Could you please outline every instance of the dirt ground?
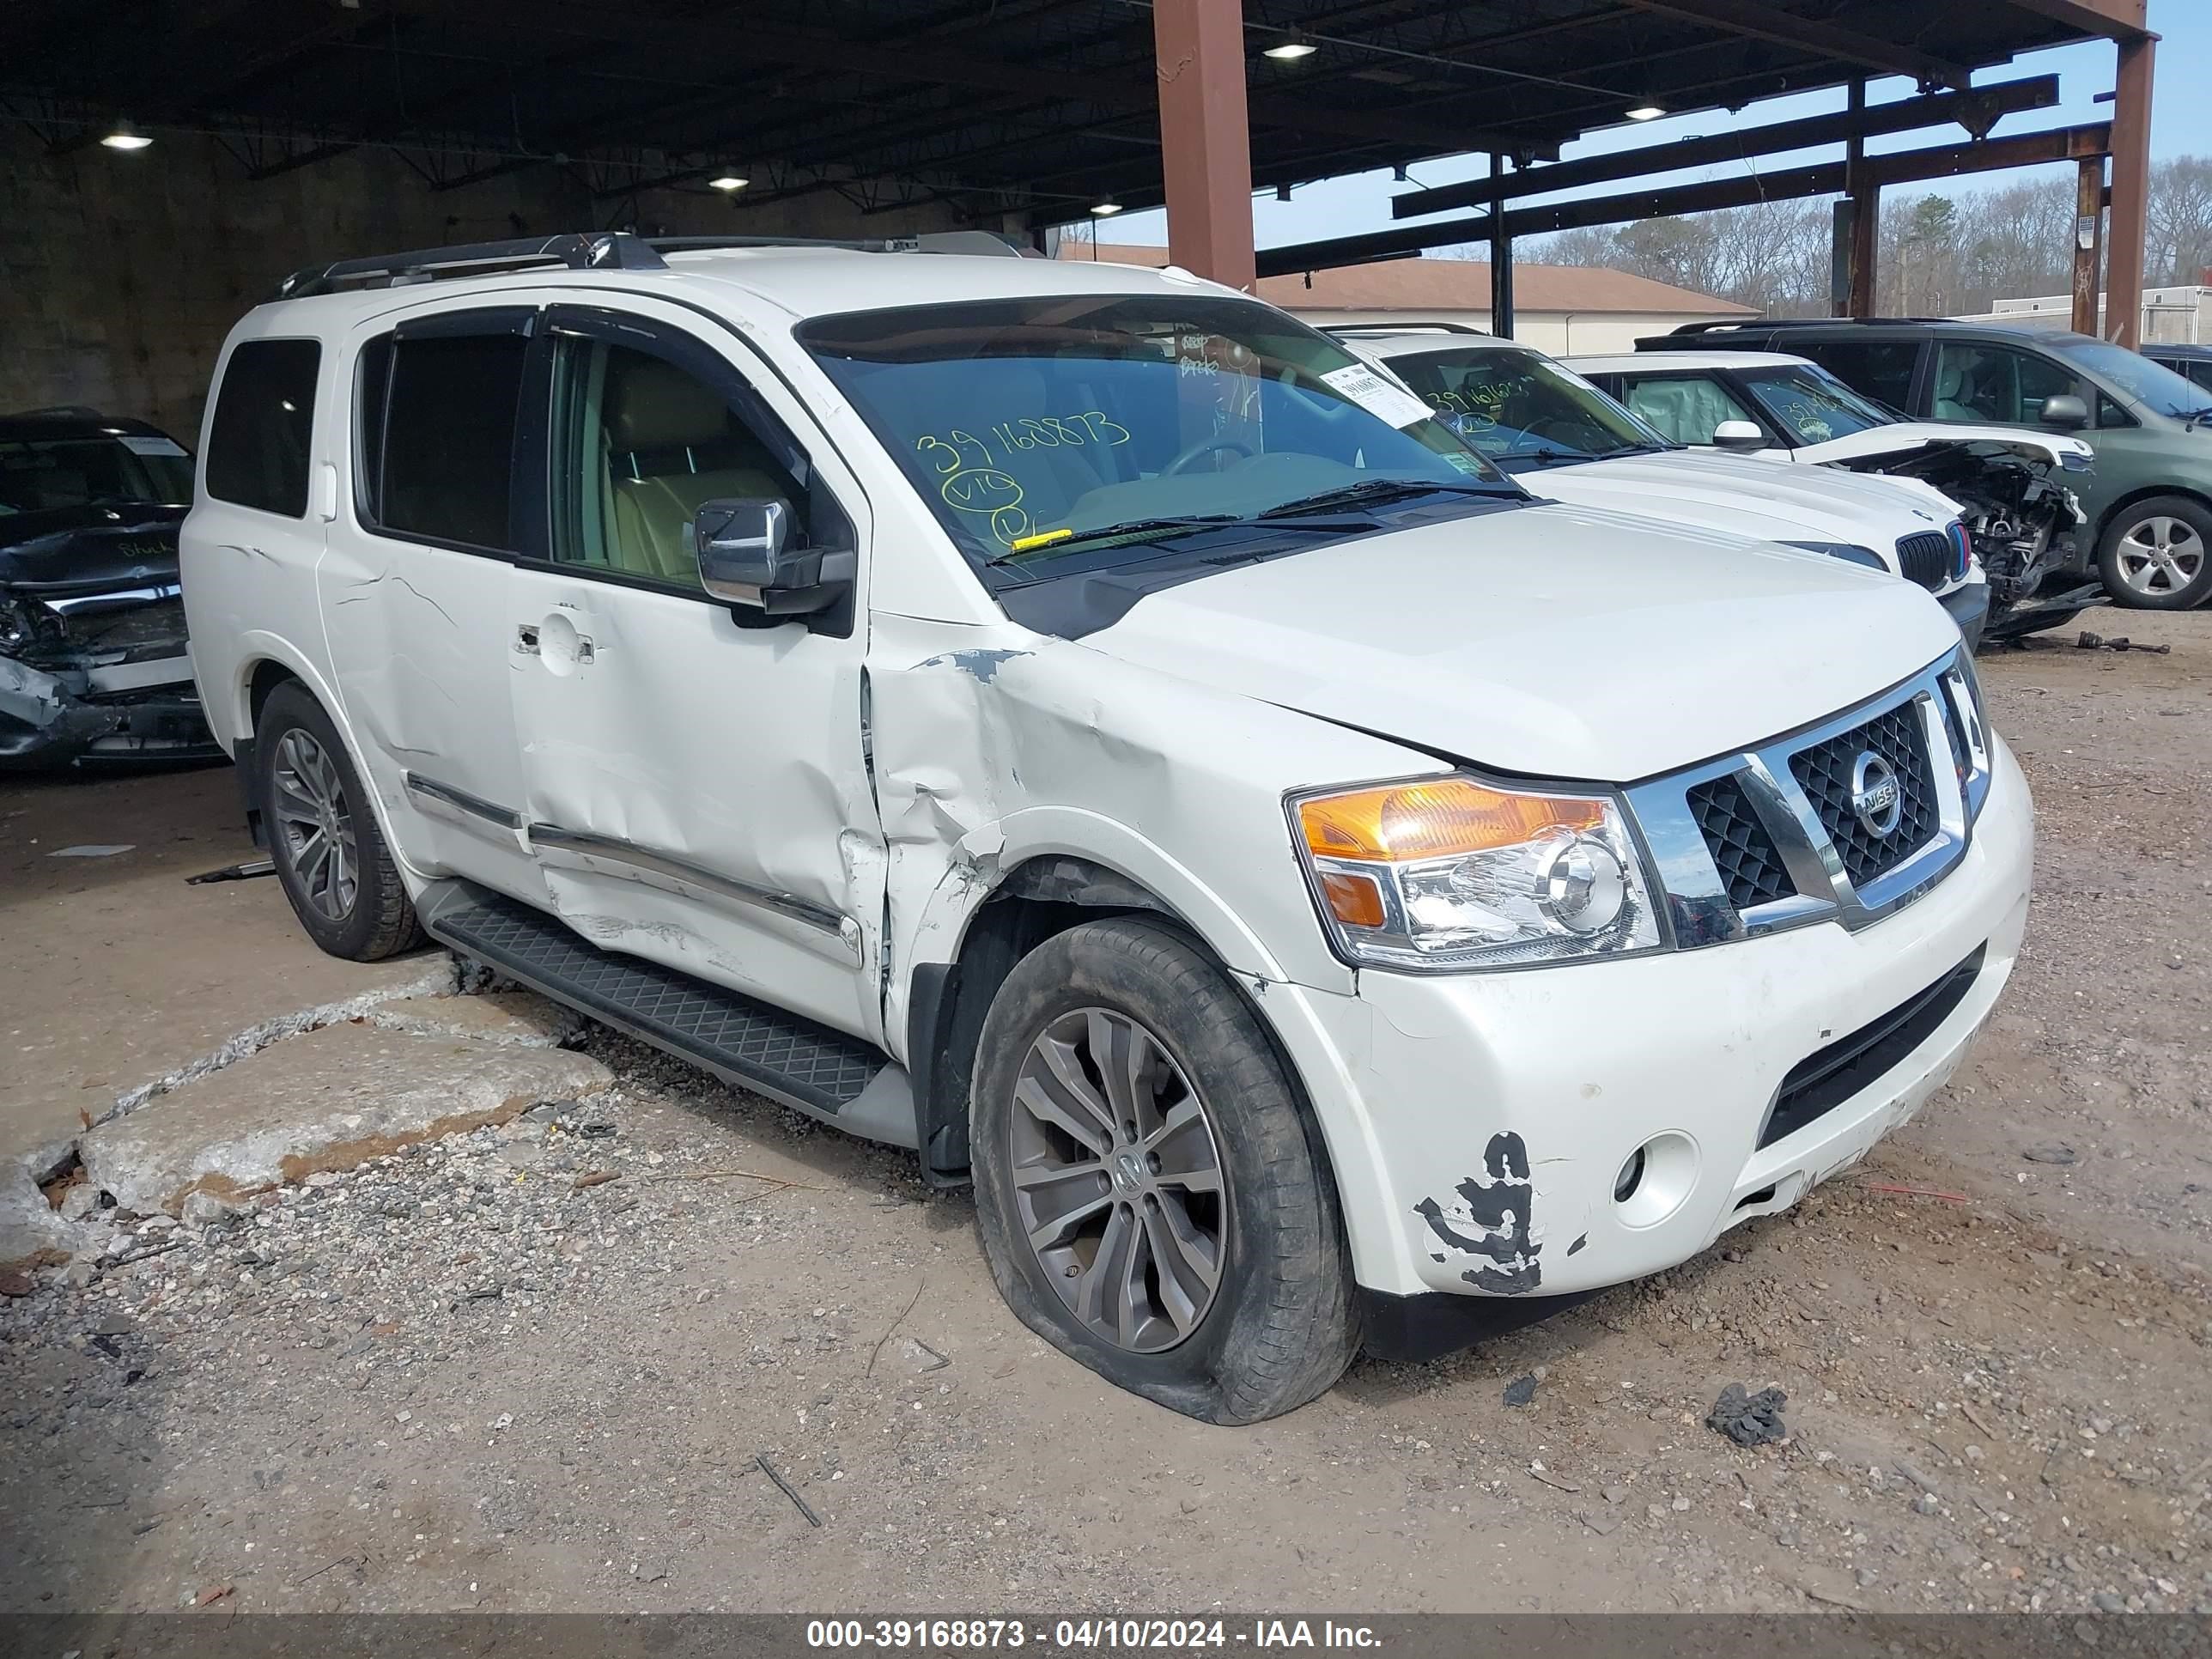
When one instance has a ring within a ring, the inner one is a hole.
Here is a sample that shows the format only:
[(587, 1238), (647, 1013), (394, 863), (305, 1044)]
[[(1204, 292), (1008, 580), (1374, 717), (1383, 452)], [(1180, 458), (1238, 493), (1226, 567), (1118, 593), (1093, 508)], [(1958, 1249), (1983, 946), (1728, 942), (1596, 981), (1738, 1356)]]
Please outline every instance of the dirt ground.
[[(2041, 859), (2027, 953), (1973, 1060), (1909, 1130), (1788, 1215), (1747, 1224), (1698, 1261), (1447, 1361), (1415, 1368), (1364, 1362), (1312, 1407), (1254, 1429), (1208, 1429), (1115, 1391), (1028, 1335), (1000, 1305), (977, 1255), (966, 1198), (925, 1194), (905, 1158), (852, 1144), (604, 1032), (586, 1045), (617, 1076), (614, 1090), (286, 1189), (233, 1224), (143, 1229), (138, 1260), (0, 1297), (0, 1612), (217, 1606), (250, 1610), (526, 1609), (1119, 1610), (2211, 1609), (2212, 1416), (2205, 1411), (2212, 1258), (2212, 868), (2203, 844), (2212, 763), (2212, 616), (2094, 617), (2171, 655), (2038, 648), (1982, 659), (1992, 711), (2038, 788)], [(1785, 1390), (1786, 1443), (1739, 1450), (1702, 1420), (1727, 1382)], [(283, 907), (265, 881), (234, 890), (246, 907)]]

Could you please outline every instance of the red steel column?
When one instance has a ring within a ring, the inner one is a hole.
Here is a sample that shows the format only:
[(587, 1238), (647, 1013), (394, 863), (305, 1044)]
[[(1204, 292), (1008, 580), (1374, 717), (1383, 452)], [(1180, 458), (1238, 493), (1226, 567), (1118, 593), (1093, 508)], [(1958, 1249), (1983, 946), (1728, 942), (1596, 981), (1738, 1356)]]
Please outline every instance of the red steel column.
[(1235, 289), (1250, 289), (1255, 280), (1245, 51), (1241, 0), (1155, 0), (1153, 14), (1170, 262)]
[(2146, 241), (2153, 76), (2156, 36), (2146, 34), (2119, 42), (2112, 136), (2112, 154), (2105, 337), (2131, 349), (2139, 344)]

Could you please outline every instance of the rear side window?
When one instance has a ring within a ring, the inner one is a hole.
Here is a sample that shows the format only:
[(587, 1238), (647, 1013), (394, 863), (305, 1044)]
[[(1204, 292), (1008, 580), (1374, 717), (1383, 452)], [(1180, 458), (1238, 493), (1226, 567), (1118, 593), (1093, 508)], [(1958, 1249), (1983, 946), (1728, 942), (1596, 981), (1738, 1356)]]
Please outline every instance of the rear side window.
[(292, 518), (303, 517), (307, 507), (313, 411), (320, 351), (318, 343), (307, 340), (258, 340), (243, 343), (233, 350), (219, 390), (208, 442), (205, 474), (207, 493), (216, 499)]
[(365, 356), (362, 384), (362, 457), (368, 517), (382, 530), (441, 543), (507, 551), (514, 546), (510, 521), (517, 418), (529, 340), (519, 333), (401, 337), (376, 343)]
[(1854, 390), (1902, 413), (1910, 410), (1913, 380), (1921, 349), (1917, 341), (1820, 341), (1801, 343), (1794, 340), (1786, 342), (1787, 349), (1817, 362)]

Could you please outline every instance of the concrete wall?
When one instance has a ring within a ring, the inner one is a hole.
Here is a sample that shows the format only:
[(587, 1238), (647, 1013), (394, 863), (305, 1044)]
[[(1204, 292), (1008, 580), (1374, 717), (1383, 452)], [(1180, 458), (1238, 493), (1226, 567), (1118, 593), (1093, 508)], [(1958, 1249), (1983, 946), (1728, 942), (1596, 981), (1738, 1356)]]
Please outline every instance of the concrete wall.
[[(1719, 319), (1727, 313), (1558, 312), (1522, 307), (1516, 313), (1514, 338), (1518, 342), (1553, 356), (1612, 354), (1632, 351), (1637, 337), (1666, 333), (1686, 323)], [(1374, 312), (1292, 307), (1294, 313), (1316, 327), (1347, 324), (1381, 327), (1411, 326), (1443, 323), (1472, 326), (1486, 332), (1490, 325), (1489, 313), (1454, 310)]]
[[(235, 319), (295, 268), (357, 254), (592, 228), (609, 221), (568, 173), (544, 166), (459, 191), (439, 193), (391, 153), (360, 149), (258, 183), (214, 140), (163, 132), (146, 151), (125, 155), (94, 146), (58, 158), (21, 125), (0, 131), (0, 199), (7, 211), (0, 241), (0, 411), (73, 402), (150, 420), (196, 445), (208, 380), (222, 339)], [(637, 203), (639, 222), (672, 234), (729, 233), (873, 236), (946, 225), (895, 216), (864, 220), (841, 198), (826, 191), (759, 208), (702, 190), (656, 191)]]

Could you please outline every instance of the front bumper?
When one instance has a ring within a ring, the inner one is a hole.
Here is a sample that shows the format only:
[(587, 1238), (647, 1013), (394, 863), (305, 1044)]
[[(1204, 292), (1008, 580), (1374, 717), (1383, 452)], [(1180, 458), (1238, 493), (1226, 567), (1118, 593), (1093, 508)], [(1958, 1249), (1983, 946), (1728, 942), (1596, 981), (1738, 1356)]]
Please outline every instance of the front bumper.
[(206, 725), (186, 656), (88, 669), (45, 669), (0, 657), (0, 770), (40, 770), (218, 758), (223, 754)]
[(1956, 623), (1969, 652), (1979, 647), (1990, 609), (1988, 583), (1978, 580), (1964, 583), (1938, 596), (1938, 601)]
[[(1828, 922), (1676, 953), (1527, 971), (1419, 977), (1362, 970), (1356, 995), (1272, 986), (1261, 1000), (1305, 1083), (1330, 1144), (1359, 1280), (1371, 1304), (1430, 1294), (1548, 1298), (1635, 1279), (1692, 1258), (1739, 1222), (1786, 1208), (1911, 1116), (1950, 1075), (2010, 975), (2025, 924), (2033, 860), (2032, 802), (2017, 763), (2000, 742), (1974, 836), (1955, 866), (1921, 898), (1856, 933)], [(1791, 1070), (1944, 980), (1979, 951), (1979, 966), (1936, 1022), (1908, 1030), (1856, 1091), (1763, 1147), (1757, 1143)], [(1635, 1194), (1617, 1200), (1615, 1182), (1638, 1147), (1651, 1148)]]

